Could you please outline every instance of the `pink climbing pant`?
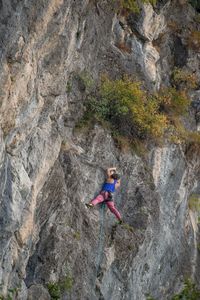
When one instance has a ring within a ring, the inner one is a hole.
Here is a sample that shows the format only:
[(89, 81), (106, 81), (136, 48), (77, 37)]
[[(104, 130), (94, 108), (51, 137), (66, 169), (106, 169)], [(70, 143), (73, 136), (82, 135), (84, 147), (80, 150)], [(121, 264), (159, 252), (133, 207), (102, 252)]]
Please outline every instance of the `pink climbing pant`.
[[(108, 197), (108, 192), (104, 191), (101, 191), (99, 195), (93, 199), (90, 203), (93, 203), (91, 204), (96, 205), (105, 201)], [(114, 201), (107, 201), (105, 202), (110, 211), (115, 215), (118, 220), (121, 220), (121, 216), (119, 212), (116, 208), (114, 204)]]

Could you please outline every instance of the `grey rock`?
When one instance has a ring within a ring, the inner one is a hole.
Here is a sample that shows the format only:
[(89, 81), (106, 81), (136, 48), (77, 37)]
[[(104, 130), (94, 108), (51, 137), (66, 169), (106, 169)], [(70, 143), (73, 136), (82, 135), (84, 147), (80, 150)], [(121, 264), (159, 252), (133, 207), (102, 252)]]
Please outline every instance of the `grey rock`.
[(43, 300), (50, 300), (51, 298), (48, 292), (43, 286), (38, 284), (39, 285), (33, 285), (29, 288), (28, 293), (28, 298), (26, 299), (31, 300), (36, 300), (34, 299)]
[[(199, 192), (199, 156), (194, 153), (185, 153), (181, 145), (165, 144), (161, 147), (150, 145), (149, 157), (143, 158), (131, 152), (120, 152), (109, 131), (97, 123), (89, 130), (77, 131), (74, 126), (83, 114), (83, 104), (88, 92), (84, 85), (84, 71), (97, 81), (101, 74), (107, 72), (113, 79), (125, 73), (137, 76), (151, 92), (163, 85), (169, 85), (171, 73), (175, 65), (182, 66), (199, 74), (197, 53), (187, 49), (186, 40), (194, 16), (194, 10), (170, 1), (154, 9), (149, 5), (144, 6), (142, 14), (133, 20), (116, 14), (108, 1), (65, 1), (61, 0), (41, 1), (4, 1), (0, 2), (1, 13), (0, 18), (1, 61), (0, 84), (0, 238), (0, 295), (6, 295), (11, 288), (17, 300), (38, 299), (51, 299), (46, 287), (49, 282), (60, 287), (61, 299), (123, 299), (144, 300), (149, 293), (157, 299), (168, 299), (182, 288), (183, 277), (188, 276), (198, 283), (200, 274), (198, 245), (199, 241), (199, 229), (197, 223), (197, 214), (188, 208), (189, 196)], [(116, 206), (122, 214), (125, 225), (116, 225), (116, 219), (110, 212), (99, 207), (90, 210), (84, 205), (100, 191), (105, 175), (105, 169), (112, 165), (116, 166), (122, 175), (122, 187), (115, 195)], [(185, 31), (173, 35), (168, 23), (171, 17), (185, 22)], [(194, 123), (187, 118), (194, 131), (195, 115), (190, 112)], [(181, 50), (181, 63), (177, 56)], [(198, 97), (198, 90), (192, 97)]]

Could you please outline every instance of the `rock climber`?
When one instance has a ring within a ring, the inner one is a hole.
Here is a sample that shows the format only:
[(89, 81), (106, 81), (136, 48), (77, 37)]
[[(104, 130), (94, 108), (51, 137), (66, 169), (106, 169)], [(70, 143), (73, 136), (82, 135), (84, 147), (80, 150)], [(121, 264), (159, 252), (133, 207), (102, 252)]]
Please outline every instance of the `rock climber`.
[(120, 214), (116, 207), (115, 206), (113, 198), (113, 194), (115, 191), (115, 190), (119, 188), (120, 184), (120, 176), (117, 172), (116, 174), (116, 168), (114, 167), (107, 169), (107, 178), (105, 182), (102, 187), (101, 192), (92, 200), (88, 203), (85, 205), (88, 207), (93, 207), (99, 203), (105, 203), (109, 209), (116, 217), (119, 221), (120, 225), (122, 223), (122, 219)]

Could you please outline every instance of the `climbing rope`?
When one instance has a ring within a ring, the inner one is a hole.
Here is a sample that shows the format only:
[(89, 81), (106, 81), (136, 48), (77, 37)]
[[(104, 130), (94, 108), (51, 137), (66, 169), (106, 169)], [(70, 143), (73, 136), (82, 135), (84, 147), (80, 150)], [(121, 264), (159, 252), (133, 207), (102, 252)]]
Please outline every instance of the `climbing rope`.
[[(94, 281), (92, 285), (92, 293), (93, 297), (92, 298), (95, 296), (96, 280), (99, 274), (100, 268), (102, 262), (104, 250), (105, 230), (104, 232), (105, 218), (106, 204), (103, 202), (100, 207), (99, 214), (99, 224), (100, 222), (99, 232), (98, 243), (96, 253), (96, 258), (95, 262), (96, 268), (94, 279)], [(95, 298), (96, 300), (96, 297)]]
[(104, 230), (105, 212), (106, 204), (104, 202), (101, 204), (100, 211), (100, 223), (99, 236), (97, 252), (96, 261), (96, 271), (98, 277), (100, 267), (102, 260), (103, 256), (104, 244), (105, 234)]

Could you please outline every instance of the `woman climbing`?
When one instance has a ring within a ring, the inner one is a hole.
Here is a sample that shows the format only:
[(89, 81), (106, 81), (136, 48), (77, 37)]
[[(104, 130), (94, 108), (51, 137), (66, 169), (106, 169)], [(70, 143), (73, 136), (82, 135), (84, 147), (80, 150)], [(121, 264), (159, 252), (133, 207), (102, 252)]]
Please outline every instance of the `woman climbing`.
[(116, 217), (119, 221), (120, 225), (122, 223), (122, 219), (120, 214), (118, 210), (116, 208), (114, 204), (113, 198), (113, 194), (115, 191), (120, 185), (120, 178), (119, 174), (116, 173), (116, 168), (111, 168), (107, 169), (107, 179), (105, 183), (103, 184), (101, 192), (92, 200), (88, 203), (85, 205), (88, 207), (93, 207), (99, 203), (106, 203), (107, 206), (110, 210)]

